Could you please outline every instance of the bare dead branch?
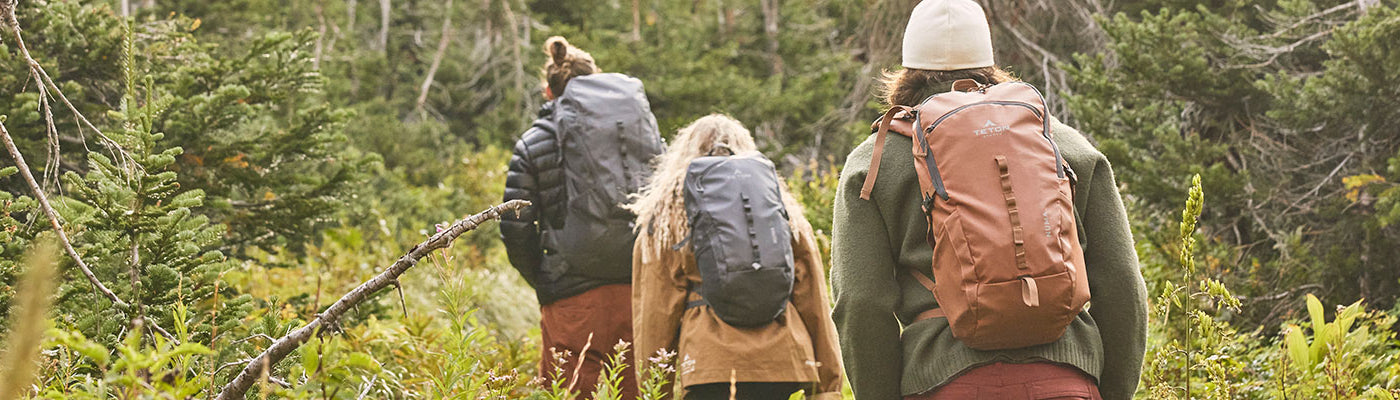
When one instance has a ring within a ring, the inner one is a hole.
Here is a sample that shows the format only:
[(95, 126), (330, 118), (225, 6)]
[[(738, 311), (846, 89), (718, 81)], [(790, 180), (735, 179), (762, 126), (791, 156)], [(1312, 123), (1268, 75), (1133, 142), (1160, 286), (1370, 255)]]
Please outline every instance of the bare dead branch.
[(356, 398), (356, 400), (364, 399), (369, 392), (377, 381), (379, 375), (374, 375), (367, 383), (364, 388), (359, 394)]
[(487, 220), (497, 219), (506, 212), (514, 212), (531, 204), (527, 201), (512, 200), (458, 221), (415, 246), (381, 273), (350, 291), (309, 322), (280, 338), (246, 364), (245, 368), (221, 390), (217, 398), (221, 400), (243, 399), (248, 389), (269, 369), (307, 341), (324, 326), (334, 325), (341, 315), (365, 300), (371, 295), (391, 285), (404, 273), (433, 251), (447, 247), (458, 237), (466, 232), (474, 229)]

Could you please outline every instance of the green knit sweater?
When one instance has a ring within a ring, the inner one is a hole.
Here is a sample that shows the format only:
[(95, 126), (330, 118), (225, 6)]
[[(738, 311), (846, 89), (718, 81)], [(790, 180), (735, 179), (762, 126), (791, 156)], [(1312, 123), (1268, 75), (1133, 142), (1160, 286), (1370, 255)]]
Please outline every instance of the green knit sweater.
[(1058, 342), (1015, 350), (981, 351), (968, 348), (953, 337), (945, 318), (913, 322), (917, 313), (937, 306), (932, 294), (907, 274), (910, 269), (929, 270), (933, 251), (925, 241), (927, 224), (919, 204), (919, 189), (911, 152), (911, 138), (889, 133), (880, 172), (870, 201), (858, 197), (868, 170), (874, 144), (874, 134), (849, 154), (842, 172), (834, 212), (832, 285), (836, 303), (833, 313), (849, 380), (858, 400), (893, 400), (939, 387), (967, 369), (989, 363), (1049, 361), (1074, 366), (1097, 378), (1104, 400), (1128, 400), (1135, 393), (1144, 356), (1146, 336), (1146, 292), (1125, 211), (1110, 166), (1104, 156), (1081, 133), (1055, 120), (1051, 132), (1065, 159), (1079, 177), (1074, 200), (1087, 243), (1084, 249), (1091, 295), (1090, 310), (1079, 315)]

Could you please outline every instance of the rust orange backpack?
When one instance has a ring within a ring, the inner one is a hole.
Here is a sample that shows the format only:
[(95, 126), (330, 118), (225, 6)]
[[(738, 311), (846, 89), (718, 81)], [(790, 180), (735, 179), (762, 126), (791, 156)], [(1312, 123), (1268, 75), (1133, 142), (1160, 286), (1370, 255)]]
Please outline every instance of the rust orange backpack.
[(922, 207), (929, 224), (927, 240), (933, 248), (932, 281), (921, 270), (909, 273), (933, 293), (940, 307), (920, 314), (918, 319), (947, 318), (954, 336), (971, 348), (985, 350), (1020, 348), (1056, 341), (1089, 300), (1090, 296), (1073, 206), (1073, 175), (1050, 136), (1049, 117), (1042, 94), (1030, 84), (1014, 82), (985, 86), (969, 79), (953, 83), (952, 91), (932, 96), (916, 107), (894, 106), (876, 124), (877, 136), (871, 165), (860, 196), (868, 200), (877, 175), (886, 135), (889, 130), (913, 138), (913, 154), (922, 196)]

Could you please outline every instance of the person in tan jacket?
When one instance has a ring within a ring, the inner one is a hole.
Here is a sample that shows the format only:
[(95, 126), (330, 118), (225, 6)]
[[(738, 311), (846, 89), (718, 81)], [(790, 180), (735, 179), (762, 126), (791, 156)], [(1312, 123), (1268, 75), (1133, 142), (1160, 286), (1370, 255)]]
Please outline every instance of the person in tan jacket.
[(706, 305), (688, 308), (687, 303), (701, 298), (689, 290), (702, 282), (690, 246), (675, 248), (689, 233), (682, 189), (689, 163), (723, 145), (738, 154), (758, 151), (750, 132), (737, 121), (725, 115), (708, 115), (680, 130), (669, 149), (657, 159), (655, 172), (629, 209), (638, 214), (638, 236), (633, 249), (633, 330), (639, 371), (647, 370), (650, 357), (660, 351), (675, 352), (673, 382), (686, 390), (685, 399), (730, 399), (731, 379), (738, 399), (783, 399), (802, 389), (809, 399), (839, 399), (844, 376), (835, 328), (831, 319), (822, 262), (812, 228), (784, 186), (782, 196), (791, 220), (794, 286), (787, 308), (774, 322), (755, 328), (736, 328), (725, 323)]

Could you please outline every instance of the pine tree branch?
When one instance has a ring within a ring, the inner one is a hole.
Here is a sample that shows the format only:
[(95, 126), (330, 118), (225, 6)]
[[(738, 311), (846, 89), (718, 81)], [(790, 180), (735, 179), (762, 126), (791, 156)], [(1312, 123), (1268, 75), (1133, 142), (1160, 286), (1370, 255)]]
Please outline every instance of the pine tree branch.
[(246, 363), (245, 368), (221, 390), (216, 399), (223, 400), (245, 399), (246, 393), (269, 369), (311, 338), (324, 326), (334, 326), (341, 315), (366, 300), (373, 294), (391, 285), (404, 273), (433, 251), (447, 247), (459, 236), (474, 229), (487, 220), (500, 218), (505, 212), (513, 212), (530, 205), (526, 200), (512, 200), (495, 206), (456, 222), (446, 229), (437, 233), (411, 249), (381, 273), (350, 291), (309, 322), (275, 341), (263, 352)]
[(34, 178), (21, 154), (15, 145), (8, 130), (0, 122), (0, 139), (15, 162), (20, 174), (30, 188), (41, 208), (48, 218), (65, 251), (74, 261), (93, 286), (120, 309), (125, 310), (129, 308), (129, 304), (122, 300), (99, 280), (73, 247), (56, 213), (50, 205), (47, 197)]
[[(90, 283), (119, 309), (125, 311), (130, 309), (130, 304), (122, 300), (99, 280), (73, 247), (47, 197), (33, 176), (21, 154), (15, 145), (8, 131), (0, 119), (0, 137), (24, 179), (34, 193), (36, 199), (50, 221), (66, 253), (73, 259)], [(16, 14), (17, 0), (0, 0), (0, 24), (12, 31), (19, 52), (25, 60), (31, 75), (38, 85), (43, 86), (47, 85), (80, 121), (94, 131), (108, 149), (114, 152), (114, 158), (120, 161), (131, 159), (120, 145), (108, 137), (77, 110), (38, 62), (33, 58), (23, 40)], [(178, 343), (177, 339), (167, 331), (152, 323), (152, 328), (167, 338)], [(53, 130), (52, 113), (45, 113), (46, 124)], [(127, 164), (140, 168), (136, 163), (132, 162)]]
[[(21, 33), (22, 30), (15, 14), (15, 0), (1, 0), (9, 4), (0, 5), (0, 16), (3, 20), (3, 25), (12, 31), (17, 48), (29, 68), (31, 75), (37, 84), (48, 87), (67, 107), (75, 116), (77, 120), (97, 134), (103, 144), (115, 153), (114, 158), (121, 161), (130, 160), (126, 152), (119, 144), (106, 135), (92, 123), (81, 113), (76, 108), (42, 67), (38, 61), (34, 59), (28, 50)], [(53, 125), (51, 113), (46, 113), (47, 124)]]

